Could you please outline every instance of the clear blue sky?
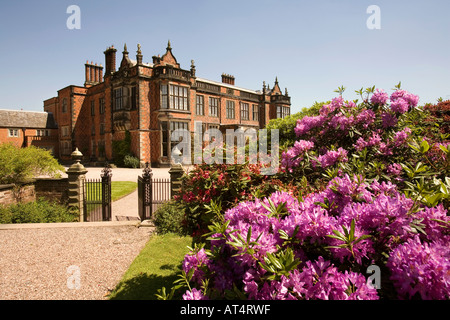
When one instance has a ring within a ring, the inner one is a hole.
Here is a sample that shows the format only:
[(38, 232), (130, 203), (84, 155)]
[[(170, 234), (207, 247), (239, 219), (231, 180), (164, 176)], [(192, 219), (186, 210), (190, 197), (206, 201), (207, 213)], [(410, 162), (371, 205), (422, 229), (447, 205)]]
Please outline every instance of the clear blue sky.
[[(137, 0), (117, 1), (54, 0), (28, 1), (23, 0), (11, 1), (0, 0), (0, 108), (7, 108), (42, 111), (44, 99), (55, 96), (58, 90), (68, 85), (84, 85), (84, 64), (87, 60), (104, 65), (104, 49), (113, 44), (118, 50), (117, 65), (120, 61), (123, 46), (126, 42), (131, 58), (135, 57), (137, 43), (141, 44), (145, 62), (152, 62), (152, 55), (163, 54), (169, 38), (176, 57), (182, 68), (189, 69), (191, 59), (195, 60), (198, 77), (219, 81), (222, 73), (234, 74), (238, 86), (256, 90), (261, 89), (263, 80), (272, 86), (276, 76), (283, 91), (286, 86), (292, 99), (292, 113), (311, 105), (316, 101), (325, 101), (335, 96), (334, 90), (342, 85), (347, 88), (344, 98), (356, 99), (355, 90), (374, 85), (389, 91), (401, 80), (403, 88), (420, 96), (420, 103), (435, 102), (439, 97), (450, 98), (450, 1), (318, 0), (314, 1), (286, 0), (170, 1)], [(81, 11), (81, 30), (69, 30), (65, 23), (70, 15), (66, 13), (67, 7), (73, 4), (79, 6)], [(377, 5), (381, 10), (381, 30), (369, 30), (365, 24), (371, 14), (365, 13), (368, 5)]]

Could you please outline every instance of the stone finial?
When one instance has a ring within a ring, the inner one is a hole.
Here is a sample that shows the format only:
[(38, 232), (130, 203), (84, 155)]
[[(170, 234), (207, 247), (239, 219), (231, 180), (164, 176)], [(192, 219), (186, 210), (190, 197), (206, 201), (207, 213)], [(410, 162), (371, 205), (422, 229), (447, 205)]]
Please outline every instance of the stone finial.
[(71, 153), (71, 157), (74, 162), (67, 170), (67, 172), (80, 173), (82, 174), (83, 173), (87, 172), (85, 168), (81, 163), (82, 157), (83, 159), (83, 155), (77, 148)]
[(191, 76), (195, 77), (196, 70), (194, 62), (194, 60), (191, 60), (191, 66), (190, 73), (191, 71)]
[(73, 159), (75, 163), (80, 163), (81, 159), (82, 159), (83, 155), (78, 149), (77, 147), (71, 154), (72, 161)]
[(141, 45), (139, 44), (137, 44), (137, 52), (136, 57), (137, 63), (138, 65), (142, 65), (143, 55), (142, 57)]

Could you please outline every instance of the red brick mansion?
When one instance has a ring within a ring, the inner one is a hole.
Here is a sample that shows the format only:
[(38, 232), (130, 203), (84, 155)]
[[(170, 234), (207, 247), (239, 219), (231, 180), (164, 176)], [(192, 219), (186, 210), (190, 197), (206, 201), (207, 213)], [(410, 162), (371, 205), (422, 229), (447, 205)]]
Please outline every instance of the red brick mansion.
[(222, 73), (221, 82), (213, 81), (198, 77), (193, 60), (189, 69), (182, 69), (174, 55), (169, 41), (165, 54), (152, 57), (152, 63), (144, 63), (140, 45), (138, 45), (135, 59), (130, 58), (125, 44), (118, 70), (116, 67), (116, 48), (110, 47), (105, 50), (105, 66), (86, 62), (85, 67), (85, 82), (83, 86), (71, 85), (57, 91), (57, 95), (44, 101), (44, 111), (51, 115), (57, 125), (57, 137), (54, 141), (54, 155), (63, 160), (69, 159), (71, 152), (77, 147), (84, 155), (86, 160), (97, 161), (114, 161), (113, 141), (123, 140), (128, 131), (131, 139), (130, 152), (143, 163), (149, 162), (154, 166), (168, 165), (172, 148), (171, 132), (178, 128), (194, 131), (194, 121), (202, 121), (204, 129), (216, 128), (221, 130), (243, 128), (263, 128), (272, 118), (281, 118), (290, 114), (290, 97), (280, 89), (277, 78), (272, 88), (264, 83), (261, 90), (250, 90), (235, 86), (235, 77)]

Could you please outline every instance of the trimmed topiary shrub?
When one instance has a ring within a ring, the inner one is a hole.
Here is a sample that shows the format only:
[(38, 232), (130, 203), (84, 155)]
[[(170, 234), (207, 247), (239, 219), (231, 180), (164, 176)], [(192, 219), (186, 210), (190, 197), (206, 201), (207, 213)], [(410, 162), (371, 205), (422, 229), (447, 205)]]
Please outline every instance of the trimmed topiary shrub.
[(173, 201), (171, 201), (162, 205), (154, 214), (154, 223), (159, 234), (173, 233), (181, 235), (185, 235), (185, 229), (183, 225), (184, 223), (185, 215), (184, 210), (182, 206)]
[(140, 166), (140, 161), (137, 157), (130, 155), (126, 155), (124, 158), (124, 165), (125, 167), (134, 168), (139, 168)]

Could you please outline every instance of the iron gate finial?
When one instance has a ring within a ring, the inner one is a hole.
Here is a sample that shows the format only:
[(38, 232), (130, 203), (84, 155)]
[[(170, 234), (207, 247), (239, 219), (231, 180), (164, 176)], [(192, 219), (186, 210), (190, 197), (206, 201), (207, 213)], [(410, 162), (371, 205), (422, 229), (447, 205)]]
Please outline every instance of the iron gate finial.
[(144, 167), (142, 177), (147, 180), (152, 178), (153, 172), (152, 174), (152, 170), (149, 166), (149, 162), (146, 162), (145, 165), (145, 169)]
[(102, 170), (101, 176), (102, 178), (105, 177), (111, 177), (112, 175), (112, 170), (110, 165), (107, 161), (105, 165), (105, 166)]

